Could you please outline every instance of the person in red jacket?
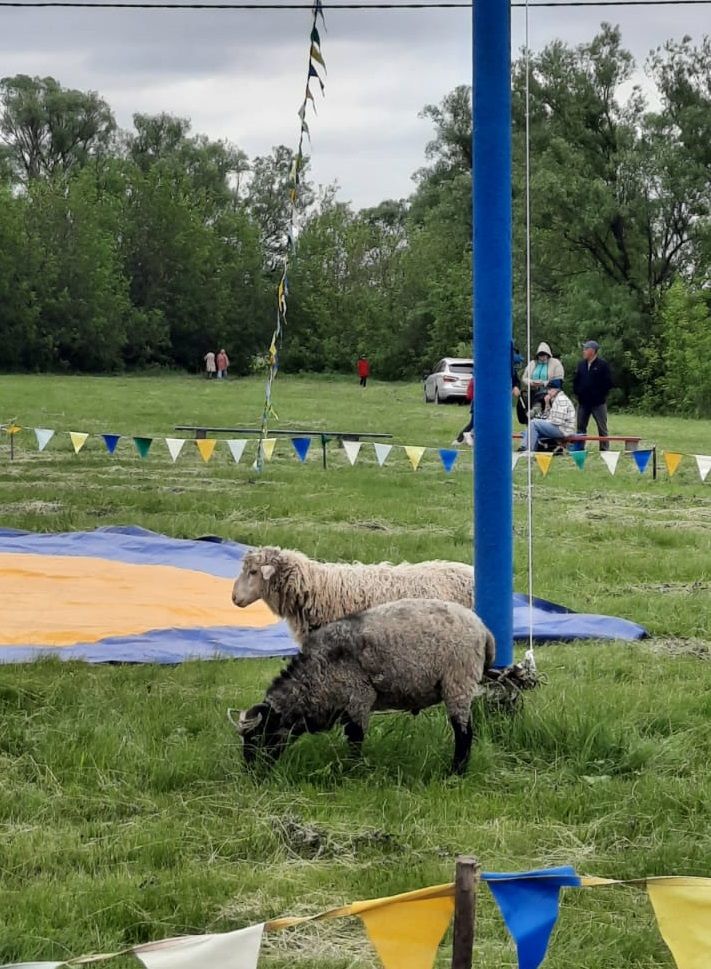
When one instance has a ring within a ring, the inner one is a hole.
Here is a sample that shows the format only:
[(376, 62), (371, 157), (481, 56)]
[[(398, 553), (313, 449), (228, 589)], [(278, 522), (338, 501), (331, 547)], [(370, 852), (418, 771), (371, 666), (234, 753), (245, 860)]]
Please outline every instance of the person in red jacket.
[(470, 417), (468, 423), (457, 436), (454, 443), (463, 443), (465, 435), (471, 433), (473, 425), (473, 407), (474, 385), (473, 378), (470, 378), (467, 386), (466, 395), (466, 399), (470, 409)]
[(359, 378), (360, 386), (366, 387), (367, 383), (367, 379), (370, 375), (370, 367), (369, 362), (365, 356), (361, 354), (358, 359), (357, 364), (357, 370)]

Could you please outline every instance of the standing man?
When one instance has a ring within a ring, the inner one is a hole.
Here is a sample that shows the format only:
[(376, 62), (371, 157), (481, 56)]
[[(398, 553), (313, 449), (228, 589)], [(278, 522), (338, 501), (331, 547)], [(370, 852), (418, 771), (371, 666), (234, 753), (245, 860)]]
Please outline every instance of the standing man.
[(216, 359), (217, 373), (218, 379), (225, 379), (227, 376), (227, 370), (229, 366), (229, 359), (223, 347), (219, 352)]
[(360, 386), (365, 388), (367, 384), (367, 380), (370, 374), (370, 367), (369, 362), (365, 356), (360, 354), (357, 363), (357, 371), (358, 373)]
[[(599, 344), (591, 339), (582, 344), (583, 359), (579, 362), (574, 379), (573, 390), (578, 400), (577, 417), (577, 433), (586, 434), (590, 416), (594, 417), (599, 437), (607, 437), (608, 433), (606, 400), (613, 383), (610, 368), (607, 362), (598, 356)], [(600, 441), (600, 451), (609, 450), (609, 441)]]

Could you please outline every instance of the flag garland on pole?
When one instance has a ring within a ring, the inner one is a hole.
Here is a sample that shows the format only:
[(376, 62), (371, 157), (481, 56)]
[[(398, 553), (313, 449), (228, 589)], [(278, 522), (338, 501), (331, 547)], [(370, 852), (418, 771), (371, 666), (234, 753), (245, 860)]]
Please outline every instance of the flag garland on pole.
[(297, 113), (300, 120), (298, 147), (292, 163), (289, 179), (289, 193), (290, 213), (283, 253), (281, 259), (281, 271), (277, 291), (275, 326), (267, 353), (267, 374), (264, 403), (256, 457), (253, 468), (259, 472), (269, 458), (266, 453), (269, 418), (273, 417), (278, 420), (272, 401), (273, 383), (279, 368), (279, 358), (287, 316), (289, 289), (289, 266), (290, 256), (295, 244), (297, 216), (297, 204), (304, 160), (304, 138), (310, 139), (310, 130), (306, 119), (307, 105), (310, 100), (315, 115), (316, 110), (314, 97), (310, 87), (313, 77), (318, 81), (322, 96), (326, 93), (324, 82), (315, 65), (317, 63), (325, 74), (326, 66), (321, 51), (321, 40), (318, 28), (319, 17), (325, 27), (322, 0), (314, 0), (312, 8), (312, 23), (304, 97)]
[[(359, 917), (384, 969), (433, 969), (439, 946), (454, 914), (454, 883), (446, 883), (383, 898), (357, 901), (308, 916), (283, 917), (226, 932), (180, 936), (148, 942), (113, 952), (76, 957), (64, 961), (12, 963), (0, 969), (53, 969), (108, 960), (119, 956), (132, 955), (149, 969), (257, 969), (264, 934), (289, 929), (311, 922), (347, 917)], [(561, 890), (566, 889), (596, 889), (628, 884), (646, 890), (661, 935), (679, 969), (706, 969), (711, 963), (711, 877), (673, 876), (623, 880), (578, 875), (572, 866), (509, 873), (482, 872), (480, 880), (488, 885), (510, 936), (516, 946), (519, 969), (538, 969), (543, 962), (559, 915)]]

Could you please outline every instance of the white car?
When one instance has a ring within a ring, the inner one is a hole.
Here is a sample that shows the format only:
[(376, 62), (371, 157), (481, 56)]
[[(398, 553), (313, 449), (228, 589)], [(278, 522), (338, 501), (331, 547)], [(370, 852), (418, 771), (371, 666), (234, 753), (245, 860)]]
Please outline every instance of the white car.
[(457, 358), (443, 358), (437, 364), (433, 370), (424, 380), (424, 397), (425, 403), (433, 402), (437, 404), (449, 401), (466, 402), (466, 392), (469, 381), (472, 377), (473, 365), (473, 359)]

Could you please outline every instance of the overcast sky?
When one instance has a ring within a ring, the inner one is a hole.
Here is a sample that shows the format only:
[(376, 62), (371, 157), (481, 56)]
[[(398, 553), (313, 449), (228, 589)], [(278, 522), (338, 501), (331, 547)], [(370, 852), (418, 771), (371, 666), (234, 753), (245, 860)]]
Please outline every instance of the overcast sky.
[[(194, 131), (232, 141), (250, 156), (267, 152), (278, 143), (294, 146), (298, 132), (296, 112), (302, 96), (311, 17), (309, 11), (21, 10), (0, 10), (0, 52), (3, 74), (52, 75), (65, 86), (98, 91), (109, 103), (122, 127), (129, 127), (133, 112), (168, 112), (192, 118)], [(341, 197), (359, 207), (411, 194), (413, 172), (424, 163), (424, 145), (431, 136), (431, 126), (417, 116), (424, 104), (437, 102), (457, 84), (471, 82), (471, 16), (468, 10), (419, 10), (326, 11), (327, 34), (322, 32), (322, 50), (328, 69), (325, 100), (317, 96), (318, 117), (311, 119), (313, 177), (322, 184), (338, 181)], [(641, 63), (651, 49), (670, 38), (688, 34), (700, 41), (711, 8), (678, 6), (636, 9), (563, 8), (530, 11), (531, 47), (537, 50), (556, 37), (575, 44), (591, 39), (603, 19), (622, 26), (623, 40)], [(524, 14), (513, 10), (513, 50), (523, 45)]]

